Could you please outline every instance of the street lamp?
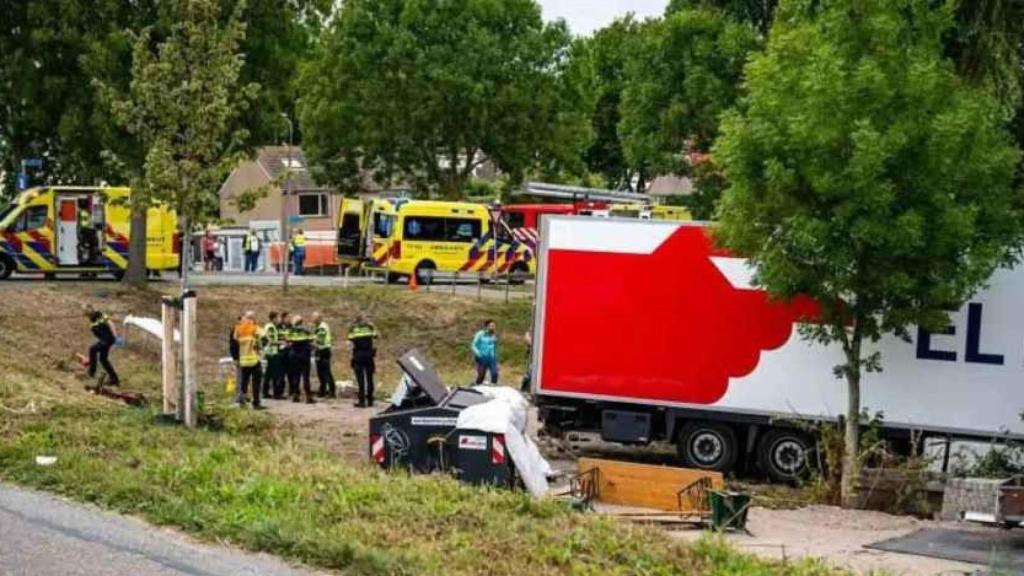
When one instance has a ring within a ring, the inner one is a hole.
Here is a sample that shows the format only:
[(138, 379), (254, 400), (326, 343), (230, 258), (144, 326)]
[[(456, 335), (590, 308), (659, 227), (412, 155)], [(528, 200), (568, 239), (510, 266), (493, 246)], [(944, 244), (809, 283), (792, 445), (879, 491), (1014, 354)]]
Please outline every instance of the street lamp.
[(288, 125), (288, 158), (286, 167), (285, 180), (282, 195), (280, 222), (281, 235), (281, 254), (282, 284), (283, 292), (287, 293), (288, 287), (288, 245), (289, 237), (287, 204), (289, 195), (291, 180), (291, 171), (293, 163), (293, 122), (286, 113), (281, 113), (282, 117)]

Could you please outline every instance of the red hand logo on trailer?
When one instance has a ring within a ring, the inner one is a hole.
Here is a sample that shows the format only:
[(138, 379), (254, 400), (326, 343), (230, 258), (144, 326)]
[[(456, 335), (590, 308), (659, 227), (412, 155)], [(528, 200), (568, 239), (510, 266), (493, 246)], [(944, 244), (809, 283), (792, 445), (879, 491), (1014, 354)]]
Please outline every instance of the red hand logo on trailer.
[[(565, 242), (552, 241), (546, 288), (544, 351), (541, 382), (544, 391), (652, 399), (680, 403), (711, 404), (726, 394), (730, 378), (745, 376), (757, 367), (761, 352), (780, 347), (790, 339), (796, 322), (815, 316), (818, 308), (810, 301), (802, 299), (787, 303), (768, 300), (767, 293), (745, 284), (750, 274), (743, 260), (727, 257), (715, 250), (704, 228), (693, 226), (644, 226), (654, 235), (649, 252), (635, 245), (623, 252), (616, 251), (615, 223), (594, 223), (590, 241), (578, 233)], [(599, 245), (581, 249), (572, 249), (589, 242)]]

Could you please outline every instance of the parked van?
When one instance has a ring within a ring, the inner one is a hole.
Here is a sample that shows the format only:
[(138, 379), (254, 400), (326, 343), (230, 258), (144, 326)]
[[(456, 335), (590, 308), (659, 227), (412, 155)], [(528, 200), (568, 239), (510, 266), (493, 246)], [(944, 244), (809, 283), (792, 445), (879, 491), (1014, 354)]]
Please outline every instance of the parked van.
[(507, 226), (493, 218), (488, 206), (472, 203), (410, 200), (395, 204), (390, 214), (384, 205), (378, 208), (367, 221), (371, 229), (369, 255), (373, 266), (386, 269), (391, 275), (408, 277), (415, 273), (420, 282), (430, 281), (431, 271), (493, 273), (534, 273), (534, 253), (526, 244), (513, 238)]
[[(0, 211), (0, 280), (9, 277), (13, 272), (42, 274), (48, 277), (61, 273), (109, 273), (120, 278), (126, 269), (129, 257), (130, 213), (129, 188), (73, 187), (34, 187), (20, 193), (14, 201)], [(152, 271), (177, 269), (180, 261), (176, 215), (165, 207), (151, 207), (147, 214), (146, 265)]]

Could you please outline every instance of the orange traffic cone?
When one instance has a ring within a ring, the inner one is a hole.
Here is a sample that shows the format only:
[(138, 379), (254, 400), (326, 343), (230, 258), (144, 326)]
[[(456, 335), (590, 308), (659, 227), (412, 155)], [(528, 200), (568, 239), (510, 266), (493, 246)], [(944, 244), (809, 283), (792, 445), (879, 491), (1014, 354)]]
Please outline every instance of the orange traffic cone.
[(416, 291), (418, 288), (418, 275), (415, 270), (410, 276), (408, 285), (410, 291)]

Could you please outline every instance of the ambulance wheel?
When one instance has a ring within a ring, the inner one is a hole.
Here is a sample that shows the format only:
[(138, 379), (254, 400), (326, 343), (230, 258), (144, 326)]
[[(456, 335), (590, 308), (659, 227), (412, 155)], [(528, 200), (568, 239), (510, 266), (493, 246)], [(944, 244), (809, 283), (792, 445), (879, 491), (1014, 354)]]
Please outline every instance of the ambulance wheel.
[(737, 442), (735, 434), (731, 428), (723, 425), (706, 422), (693, 422), (685, 425), (679, 433), (677, 440), (677, 452), (686, 467), (723, 472), (733, 469), (737, 456)]
[(414, 273), (416, 276), (418, 283), (422, 285), (431, 284), (433, 280), (433, 272), (436, 271), (436, 266), (434, 262), (427, 260), (419, 263), (416, 267)]
[(809, 475), (814, 458), (814, 443), (809, 437), (797, 431), (789, 430), (774, 430), (764, 435), (758, 446), (758, 465), (761, 471), (768, 475), (773, 481), (784, 483), (794, 483), (804, 479)]
[(4, 280), (10, 277), (14, 271), (15, 265), (13, 261), (9, 256), (0, 253), (0, 280)]
[(509, 283), (516, 285), (520, 285), (525, 283), (526, 278), (529, 274), (529, 270), (526, 264), (520, 262), (513, 265), (510, 270), (510, 274)]

